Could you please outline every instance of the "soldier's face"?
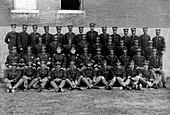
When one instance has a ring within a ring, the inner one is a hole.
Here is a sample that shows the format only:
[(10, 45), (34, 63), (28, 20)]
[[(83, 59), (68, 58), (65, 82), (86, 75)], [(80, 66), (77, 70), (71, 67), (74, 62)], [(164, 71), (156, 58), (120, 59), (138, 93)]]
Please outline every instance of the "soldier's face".
[(120, 45), (123, 46), (124, 44), (124, 42), (120, 42)]
[(134, 64), (130, 64), (130, 68), (134, 68)]
[(137, 51), (137, 55), (141, 55), (141, 52), (139, 51)]
[(39, 43), (42, 43), (42, 39), (39, 39)]
[(22, 28), (23, 32), (26, 32), (27, 30), (27, 28)]
[(96, 39), (96, 41), (98, 44), (100, 40), (98, 39)]
[(72, 48), (70, 52), (73, 54), (75, 54), (76, 50)]
[(145, 34), (147, 34), (148, 30), (146, 29), (144, 29), (143, 32)]
[(148, 65), (145, 65), (143, 66), (145, 70), (148, 70)]
[(57, 48), (57, 53), (61, 53), (61, 48)]
[(72, 40), (68, 40), (68, 43), (71, 44), (72, 44)]
[(114, 55), (114, 52), (112, 51), (111, 50), (110, 55)]
[(69, 32), (72, 32), (73, 27), (68, 27)]
[(75, 67), (75, 65), (71, 64), (70, 67), (70, 69), (74, 69)]
[(16, 27), (11, 27), (12, 32), (13, 31), (16, 31)]
[(94, 26), (90, 26), (90, 30), (92, 30), (93, 31), (95, 27)]
[(154, 55), (156, 55), (158, 53), (154, 51), (153, 54)]
[(57, 29), (57, 33), (61, 33), (61, 29)]
[(113, 32), (114, 34), (117, 33), (117, 30), (113, 29)]
[(44, 49), (42, 49), (42, 52), (46, 52), (46, 50)]
[(160, 35), (160, 31), (156, 31), (156, 35), (159, 36)]
[(135, 45), (138, 46), (138, 42), (135, 42)]
[(136, 31), (131, 31), (132, 35), (135, 35), (136, 33)]
[(29, 49), (26, 51), (29, 53), (31, 53), (31, 50)]
[(121, 65), (117, 65), (117, 68), (121, 68)]
[(101, 51), (97, 51), (97, 54), (100, 55), (101, 53)]
[(33, 31), (36, 32), (37, 32), (37, 28), (33, 28)]
[(15, 53), (18, 51), (15, 49), (14, 49), (10, 52)]
[(107, 32), (107, 29), (102, 29), (102, 32), (105, 33)]
[(128, 35), (128, 31), (124, 31), (124, 35)]
[(83, 33), (83, 28), (79, 28), (79, 33)]
[(58, 69), (62, 66), (58, 64), (56, 67)]
[(45, 33), (49, 33), (49, 28), (45, 28), (47, 29), (44, 29)]

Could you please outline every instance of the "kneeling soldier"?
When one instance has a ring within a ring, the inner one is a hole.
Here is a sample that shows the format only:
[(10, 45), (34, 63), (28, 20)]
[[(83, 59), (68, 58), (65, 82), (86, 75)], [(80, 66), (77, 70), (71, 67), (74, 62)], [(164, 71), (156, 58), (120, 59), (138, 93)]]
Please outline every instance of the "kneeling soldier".
[(12, 62), (11, 64), (11, 68), (6, 71), (4, 75), (4, 83), (6, 84), (7, 88), (7, 93), (11, 93), (10, 92), (14, 93), (19, 86), (23, 83), (23, 79), (21, 79), (21, 73), (20, 69), (17, 68), (17, 63), (16, 62)]
[[(54, 64), (56, 65), (54, 69), (51, 71), (51, 82), (50, 83), (55, 90), (55, 91), (62, 92), (64, 91), (63, 88), (65, 84), (66, 74), (65, 69), (64, 71), (61, 67), (61, 62), (58, 61)], [(58, 84), (60, 85), (57, 85)]]

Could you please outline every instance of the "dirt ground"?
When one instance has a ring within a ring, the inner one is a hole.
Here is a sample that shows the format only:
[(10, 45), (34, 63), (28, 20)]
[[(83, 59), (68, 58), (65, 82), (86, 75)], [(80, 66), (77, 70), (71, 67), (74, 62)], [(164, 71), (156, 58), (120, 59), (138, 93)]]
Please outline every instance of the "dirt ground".
[(139, 114), (146, 115), (144, 114), (165, 115), (170, 115), (170, 78), (168, 84), (169, 89), (146, 89), (143, 91), (138, 91), (130, 90), (132, 91), (122, 90), (113, 90), (111, 91), (102, 89), (98, 90), (96, 89), (80, 91), (68, 91), (60, 93), (49, 91), (38, 92), (34, 91), (22, 92), (17, 92), (12, 94), (8, 94), (4, 91), (4, 87), (1, 83), (0, 88), (0, 115), (104, 115), (127, 114), (135, 114), (135, 115)]

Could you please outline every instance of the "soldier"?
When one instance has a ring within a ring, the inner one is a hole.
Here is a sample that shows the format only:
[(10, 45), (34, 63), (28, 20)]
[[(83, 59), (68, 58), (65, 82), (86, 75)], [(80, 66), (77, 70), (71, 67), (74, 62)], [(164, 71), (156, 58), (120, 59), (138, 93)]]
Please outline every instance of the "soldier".
[(163, 59), (162, 58), (164, 57), (162, 57), (165, 51), (165, 41), (164, 37), (160, 36), (161, 30), (162, 29), (156, 29), (156, 36), (152, 39), (153, 43), (153, 48), (154, 46), (157, 50), (157, 52), (158, 54), (161, 59), (161, 66), (163, 62), (162, 63)]
[(99, 35), (100, 41), (100, 43), (104, 46), (106, 46), (107, 42), (108, 44), (108, 39), (110, 35), (107, 33), (107, 27), (102, 27), (102, 31), (103, 33)]
[(144, 53), (145, 48), (148, 46), (148, 41), (152, 40), (151, 39), (149, 35), (147, 34), (148, 30), (148, 29), (149, 28), (145, 27), (144, 26), (143, 31), (144, 34), (140, 36), (139, 43), (141, 43), (142, 53), (143, 55)]
[(25, 65), (26, 64), (28, 64), (28, 62), (33, 62), (34, 65), (35, 63), (34, 67), (35, 66), (37, 65), (35, 64), (36, 62), (36, 56), (32, 53), (32, 49), (29, 45), (27, 48), (27, 52), (23, 57)]
[(24, 80), (24, 91), (29, 90), (27, 89), (31, 88), (30, 82), (36, 77), (36, 69), (34, 63), (31, 61), (29, 61), (26, 65), (23, 71), (23, 75), (22, 79)]
[[(157, 55), (157, 49), (153, 49), (153, 54), (148, 58), (149, 62), (149, 68), (152, 69), (152, 70), (154, 73), (155, 78), (157, 79), (162, 79), (163, 87), (166, 88), (167, 87), (166, 84), (166, 79), (165, 74), (162, 69), (161, 61), (161, 57), (160, 59), (159, 55)], [(161, 76), (161, 78), (160, 77), (155, 75), (156, 74), (162, 75)]]
[(72, 41), (72, 43), (74, 43), (75, 35), (76, 34), (72, 32), (73, 30), (73, 25), (69, 25), (67, 26), (69, 31), (69, 32), (65, 34), (66, 44), (67, 44), (69, 39), (73, 40)]
[(12, 63), (11, 61), (11, 68), (7, 70), (4, 74), (4, 83), (6, 84), (7, 88), (7, 93), (12, 93), (10, 92), (14, 93), (19, 86), (23, 83), (23, 79), (21, 79), (21, 73), (20, 69), (17, 68), (17, 63), (13, 61)]
[(101, 67), (96, 73), (96, 77), (98, 78), (94, 78), (95, 80), (94, 86), (98, 85), (100, 82), (103, 82), (101, 83), (107, 87), (109, 85), (110, 81), (112, 81), (114, 75), (113, 71), (109, 68), (108, 68), (106, 60), (103, 62), (103, 67)]
[(62, 44), (63, 45), (67, 44), (66, 43), (66, 41), (65, 37), (61, 32), (62, 27), (60, 26), (56, 26), (57, 33), (53, 36), (56, 37), (54, 36), (58, 36), (58, 42)]
[(34, 47), (34, 53), (36, 56), (40, 53), (42, 52), (42, 47), (46, 47), (46, 45), (42, 43), (42, 39), (41, 35), (38, 39), (38, 45), (37, 43)]
[(42, 61), (46, 64), (47, 67), (51, 67), (51, 59), (50, 54), (46, 53), (46, 48), (44, 45), (42, 48), (42, 52), (37, 55), (37, 63), (39, 67)]
[(141, 49), (139, 49), (141, 48), (137, 49), (137, 55), (133, 56), (133, 58), (132, 58), (135, 63), (136, 67), (137, 65), (139, 69), (143, 67), (143, 63), (145, 62), (145, 57), (141, 55)]
[(134, 40), (138, 40), (139, 47), (140, 45), (141, 47), (141, 43), (139, 43), (139, 36), (136, 35), (136, 28), (131, 28), (131, 34), (133, 35), (130, 36), (131, 46), (131, 48), (134, 44)]
[(83, 48), (87, 47), (88, 49), (89, 54), (91, 51), (90, 43), (86, 41), (86, 35), (84, 33), (82, 36), (82, 41), (78, 43), (77, 49), (77, 53), (80, 55), (83, 54), (82, 50), (83, 52)]
[(110, 36), (108, 40), (108, 44), (107, 42), (106, 46), (104, 46), (104, 50), (105, 48), (104, 53), (105, 56), (109, 55), (110, 52), (108, 51), (113, 50), (116, 52), (116, 47), (115, 43), (112, 42), (112, 37)]
[(17, 47), (17, 45), (18, 33), (16, 31), (16, 26), (18, 25), (14, 24), (11, 24), (11, 27), (12, 31), (8, 33), (7, 34), (5, 38), (5, 43), (9, 44), (8, 45), (9, 52), (10, 54), (10, 50), (13, 46)]
[(124, 68), (126, 71), (128, 66), (130, 64), (128, 63), (132, 60), (131, 59), (128, 55), (127, 57), (127, 49), (123, 49), (124, 55), (120, 56), (119, 59), (121, 63), (121, 64)]
[(55, 63), (59, 61), (61, 63), (61, 67), (64, 68), (66, 68), (66, 62), (67, 62), (65, 54), (62, 53), (62, 49), (59, 45), (56, 50), (56, 54), (53, 55), (52, 60), (52, 67), (55, 67)]
[(24, 56), (26, 54), (26, 50), (27, 48), (30, 44), (30, 37), (28, 33), (27, 34), (27, 29), (28, 25), (24, 24), (23, 23), (22, 28), (23, 31), (18, 34), (18, 49), (21, 56)]
[(69, 40), (68, 38), (68, 44), (67, 44), (63, 46), (64, 48), (64, 52), (66, 55), (67, 57), (68, 55), (69, 54), (72, 47), (76, 47), (75, 46), (72, 42), (72, 41), (71, 37)]
[(69, 67), (69, 63), (71, 62), (75, 62), (75, 66), (78, 67), (79, 67), (79, 54), (76, 53), (76, 49), (75, 46), (72, 46), (70, 51), (67, 57), (67, 67)]
[(62, 45), (59, 41), (59, 36), (57, 35), (55, 36), (54, 37), (54, 42), (50, 43), (49, 48), (49, 53), (51, 57), (55, 54), (56, 54), (56, 48), (60, 46), (61, 48), (62, 46)]
[(97, 49), (95, 50), (97, 50), (97, 54), (93, 57), (93, 60), (96, 65), (101, 65), (104, 60), (104, 56), (102, 55), (101, 54), (101, 49), (99, 48)]
[(148, 42), (148, 47), (145, 48), (144, 57), (145, 55), (146, 60), (148, 60), (149, 56), (153, 55), (152, 54), (153, 49), (154, 49), (153, 45), (153, 41), (151, 40), (149, 41)]
[(128, 33), (129, 29), (127, 28), (122, 29), (124, 30), (124, 36), (120, 39), (124, 40), (124, 43), (128, 50), (129, 49), (131, 48), (131, 41), (129, 35), (128, 37)]
[(126, 76), (126, 72), (125, 69), (123, 69), (120, 62), (119, 63), (119, 59), (118, 62), (116, 64), (116, 68), (113, 69), (113, 73), (114, 71), (113, 76), (113, 77), (109, 85), (109, 89), (111, 89), (113, 85), (114, 85), (117, 80), (121, 87), (119, 88), (121, 89), (130, 89), (128, 90), (132, 89), (128, 86), (130, 82), (130, 78), (129, 80)]
[(97, 36), (98, 36), (98, 32), (97, 32), (93, 29), (95, 29), (95, 23), (90, 23), (90, 32), (89, 30), (86, 34), (87, 42), (89, 42), (91, 45), (94, 44), (94, 41)]
[(84, 33), (83, 34), (84, 30), (84, 27), (81, 26), (77, 28), (79, 28), (79, 35), (78, 33), (75, 37), (74, 44), (77, 46), (80, 41), (82, 40), (82, 36)]
[(45, 32), (42, 36), (42, 40), (44, 45), (45, 44), (47, 48), (47, 54), (49, 50), (49, 47), (50, 43), (54, 41), (53, 39), (53, 35), (49, 33), (49, 26), (44, 26), (44, 30)]
[(110, 55), (106, 56), (106, 59), (108, 63), (108, 66), (110, 66), (110, 68), (114, 68), (116, 63), (118, 59), (116, 55), (114, 55), (114, 50), (112, 48), (110, 51)]
[(124, 45), (124, 41), (122, 40), (120, 40), (120, 46), (118, 46), (116, 50), (116, 54), (118, 58), (124, 54), (123, 51), (123, 49), (127, 49), (126, 45), (125, 47)]
[(139, 40), (135, 39), (137, 40), (132, 41), (134, 42), (134, 44), (130, 49), (130, 55), (131, 59), (135, 54), (136, 56), (136, 50), (140, 48), (141, 50), (141, 47), (139, 45)]
[(113, 40), (113, 44), (114, 42), (117, 48), (120, 44), (119, 45), (121, 38), (122, 37), (118, 34), (117, 33), (117, 29), (119, 28), (115, 27), (112, 27), (113, 33), (111, 36)]
[(35, 46), (38, 42), (38, 38), (42, 35), (41, 34), (37, 32), (38, 26), (39, 25), (34, 24), (36, 25), (32, 25), (33, 31), (30, 35), (30, 42), (31, 46), (33, 49), (33, 51)]
[(95, 44), (92, 45), (92, 51), (91, 52), (92, 56), (95, 56), (97, 51), (96, 49), (100, 48), (102, 50), (102, 55), (103, 53), (102, 47), (103, 49), (103, 45), (101, 44), (100, 43), (100, 37), (96, 37), (95, 40), (96, 40)]
[(64, 91), (63, 88), (65, 84), (66, 74), (66, 72), (62, 69), (61, 68), (61, 64), (58, 60), (55, 64), (55, 68), (51, 71), (51, 82), (50, 83), (55, 90), (55, 91), (59, 92), (63, 92)]

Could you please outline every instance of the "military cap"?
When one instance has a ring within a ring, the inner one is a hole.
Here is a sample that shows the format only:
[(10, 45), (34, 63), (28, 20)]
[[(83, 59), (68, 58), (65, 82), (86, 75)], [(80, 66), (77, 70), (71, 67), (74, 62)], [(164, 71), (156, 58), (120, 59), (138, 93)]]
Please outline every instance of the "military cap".
[(101, 48), (98, 48), (95, 50), (100, 51), (101, 51)]
[(69, 25), (66, 27), (73, 27), (73, 25)]
[(139, 48), (135, 51), (140, 52), (141, 52), (141, 48)]
[(127, 28), (122, 29), (125, 31), (126, 31), (130, 30)]
[(44, 29), (49, 29), (49, 26), (44, 26)]
[(54, 64), (57, 65), (61, 65), (61, 62), (58, 61)]
[(161, 29), (154, 29), (157, 31), (161, 31)]
[(27, 28), (29, 26), (26, 24), (22, 24), (22, 28)]
[(140, 41), (137, 39), (136, 39), (132, 42), (137, 43)]
[(86, 65), (89, 67), (93, 66), (92, 65), (92, 63), (90, 62)]
[(95, 23), (90, 23), (90, 25), (89, 23), (90, 27), (95, 27)]
[(132, 59), (129, 63), (131, 66), (133, 64), (134, 66), (135, 63)]
[(83, 29), (85, 27), (81, 26), (77, 28), (80, 28), (78, 29), (82, 28)]
[(127, 47), (123, 48), (123, 52), (127, 52), (127, 48), (125, 48)]
[(157, 49), (155, 48), (152, 49), (153, 52), (157, 52)]
[(57, 31), (58, 30), (61, 30), (62, 26), (56, 26)]
[(42, 46), (42, 49), (46, 49), (46, 46)]
[(149, 28), (147, 27), (143, 27), (143, 30), (147, 30)]
[(120, 61), (118, 60), (116, 63), (116, 65), (121, 65)]
[(123, 43), (124, 43), (124, 40), (121, 40), (118, 42)]
[(10, 50), (16, 49), (18, 49), (14, 46), (10, 48), (12, 49)]
[(10, 25), (12, 28), (16, 28), (17, 24), (12, 24)]
[(131, 31), (136, 31), (136, 28), (131, 28)]
[(71, 60), (70, 65), (74, 65), (75, 63), (76, 62), (72, 61)]
[(144, 60), (146, 61), (142, 64), (144, 65), (148, 65), (149, 63), (149, 61)]
[(153, 44), (153, 41), (151, 40), (147, 42), (149, 43), (147, 44)]
[(106, 30), (107, 28), (105, 25), (103, 28), (102, 26), (102, 30)]
[(86, 38), (86, 34), (82, 34), (82, 38)]
[(113, 30), (117, 30), (119, 28), (117, 27), (112, 27)]
[(12, 61), (11, 64), (13, 66), (17, 66), (18, 64), (14, 61)]

